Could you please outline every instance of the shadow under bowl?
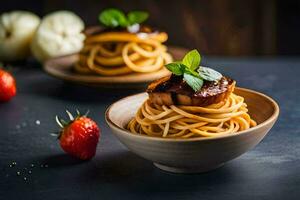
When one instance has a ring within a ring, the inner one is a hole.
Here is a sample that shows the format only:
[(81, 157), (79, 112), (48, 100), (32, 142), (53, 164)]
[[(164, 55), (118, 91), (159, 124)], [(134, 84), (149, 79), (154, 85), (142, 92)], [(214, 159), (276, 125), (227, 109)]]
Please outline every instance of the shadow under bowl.
[(105, 117), (108, 124), (113, 134), (129, 149), (134, 153), (144, 158), (153, 162), (156, 167), (170, 172), (181, 173), (194, 173), (210, 171), (239, 156), (246, 152), (258, 144), (262, 140), (272, 127), (278, 118), (279, 112), (279, 108), (276, 102), (271, 98), (261, 93), (252, 90), (241, 88), (236, 88), (235, 93), (244, 97), (249, 109), (249, 113), (254, 120), (259, 124), (250, 129), (233, 134), (229, 134), (224, 136), (208, 137), (204, 137), (185, 139), (161, 138), (143, 135), (133, 134), (125, 128), (128, 123), (135, 115), (138, 109), (148, 97), (147, 93), (142, 93), (126, 97), (114, 103), (107, 109)]

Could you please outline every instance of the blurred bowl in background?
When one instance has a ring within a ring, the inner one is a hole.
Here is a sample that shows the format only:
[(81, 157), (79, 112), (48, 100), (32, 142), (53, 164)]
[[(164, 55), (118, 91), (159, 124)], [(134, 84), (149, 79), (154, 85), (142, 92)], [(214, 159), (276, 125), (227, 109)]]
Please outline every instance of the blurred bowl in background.
[[(102, 76), (90, 74), (79, 74), (73, 71), (73, 66), (78, 60), (78, 54), (71, 54), (73, 55), (64, 56), (50, 59), (44, 63), (44, 70), (50, 75), (63, 80), (70, 82), (91, 86), (106, 87), (122, 87), (129, 88), (144, 87), (148, 83), (152, 82), (152, 81), (168, 75), (170, 73), (167, 69), (163, 68), (159, 71), (148, 73), (134, 73), (125, 75), (113, 76)], [(168, 47), (168, 50), (175, 60), (179, 60), (184, 56), (187, 51), (186, 49), (177, 47)]]

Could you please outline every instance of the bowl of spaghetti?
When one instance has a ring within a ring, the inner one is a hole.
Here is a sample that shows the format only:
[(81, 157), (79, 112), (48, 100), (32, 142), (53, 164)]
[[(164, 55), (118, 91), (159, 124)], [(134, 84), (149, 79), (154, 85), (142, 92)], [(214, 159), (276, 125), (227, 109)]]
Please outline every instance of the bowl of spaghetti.
[[(236, 82), (228, 77), (222, 75), (214, 70), (199, 66), (199, 62), (192, 64), (183, 61), (179, 64), (166, 66), (174, 74), (152, 82), (148, 87), (147, 92), (134, 95), (124, 98), (112, 104), (106, 111), (106, 120), (114, 135), (133, 152), (152, 162), (159, 168), (167, 171), (179, 173), (190, 173), (203, 172), (218, 168), (226, 162), (239, 156), (251, 149), (261, 141), (277, 120), (279, 113), (279, 107), (273, 99), (261, 93), (248, 89), (235, 87)], [(188, 59), (194, 61), (198, 59), (190, 52), (186, 57), (190, 56), (194, 59)], [(184, 73), (193, 74), (193, 79)], [(186, 67), (190, 69), (178, 70)]]

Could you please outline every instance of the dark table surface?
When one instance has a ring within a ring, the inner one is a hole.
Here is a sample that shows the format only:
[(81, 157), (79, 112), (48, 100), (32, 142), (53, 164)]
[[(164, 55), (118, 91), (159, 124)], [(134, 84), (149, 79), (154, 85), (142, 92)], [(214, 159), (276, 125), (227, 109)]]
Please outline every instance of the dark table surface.
[[(239, 86), (254, 89), (267, 94), (274, 98), (279, 104), (281, 111), (278, 121), (263, 141), (253, 149), (235, 160), (229, 162), (223, 167), (207, 173), (189, 175), (173, 174), (162, 171), (154, 167), (152, 163), (137, 156), (127, 150), (110, 132), (105, 122), (104, 115), (105, 110), (111, 103), (124, 96), (142, 91), (142, 89), (116, 89), (112, 90), (97, 88), (91, 88), (66, 83), (48, 76), (34, 63), (12, 68), (18, 82), (18, 94), (12, 101), (0, 105), (0, 199), (96, 199), (224, 199), (300, 199), (300, 71), (300, 59), (228, 59), (206, 58), (204, 62), (237, 80)], [(82, 111), (90, 110), (90, 116), (97, 121), (102, 130), (102, 134), (95, 158), (87, 162), (81, 162), (65, 154), (61, 149), (57, 141), (50, 133), (58, 130), (54, 118), (56, 114), (65, 116), (64, 110), (73, 111), (77, 108)], [(17, 162), (15, 166), (9, 166), (13, 162)]]

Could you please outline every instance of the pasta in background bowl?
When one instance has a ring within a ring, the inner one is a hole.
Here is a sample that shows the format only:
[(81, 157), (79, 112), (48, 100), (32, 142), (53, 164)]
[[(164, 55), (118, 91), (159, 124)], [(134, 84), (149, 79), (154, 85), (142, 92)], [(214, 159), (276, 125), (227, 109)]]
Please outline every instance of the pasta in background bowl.
[(149, 73), (161, 70), (165, 64), (172, 62), (173, 58), (167, 51), (167, 47), (163, 43), (167, 41), (168, 37), (167, 33), (142, 24), (150, 15), (144, 11), (131, 11), (126, 14), (122, 10), (114, 9), (106, 9), (101, 12), (99, 16), (99, 20), (102, 25), (102, 28), (87, 31), (87, 37), (84, 43), (84, 47), (80, 53), (79, 60), (75, 65), (74, 69), (77, 73), (88, 74), (97, 74), (101, 76), (115, 76), (133, 73)]
[(169, 35), (165, 32), (143, 24), (142, 23), (148, 18), (149, 14), (143, 11), (132, 11), (126, 14), (120, 10), (116, 9), (106, 9), (100, 13), (99, 18), (102, 26), (93, 26), (88, 28), (84, 31), (86, 37), (83, 48), (78, 54), (55, 58), (48, 60), (44, 65), (44, 70), (51, 75), (64, 80), (91, 86), (110, 87), (139, 87), (143, 84), (165, 76), (171, 73), (163, 66), (180, 57), (186, 52), (186, 49), (175, 47), (167, 47), (165, 44)]
[(96, 74), (100, 76), (116, 76), (134, 73), (147, 73), (156, 72), (162, 70), (164, 65), (173, 61), (172, 56), (167, 52), (167, 48), (163, 43), (167, 41), (168, 37), (167, 33), (153, 30), (149, 27), (145, 26), (139, 26), (139, 30), (135, 33), (129, 32), (125, 29), (117, 30), (104, 29), (99, 27), (92, 27), (86, 31), (87, 33), (87, 37), (85, 41), (85, 46), (79, 54), (79, 61), (74, 66), (75, 72), (82, 74)]

